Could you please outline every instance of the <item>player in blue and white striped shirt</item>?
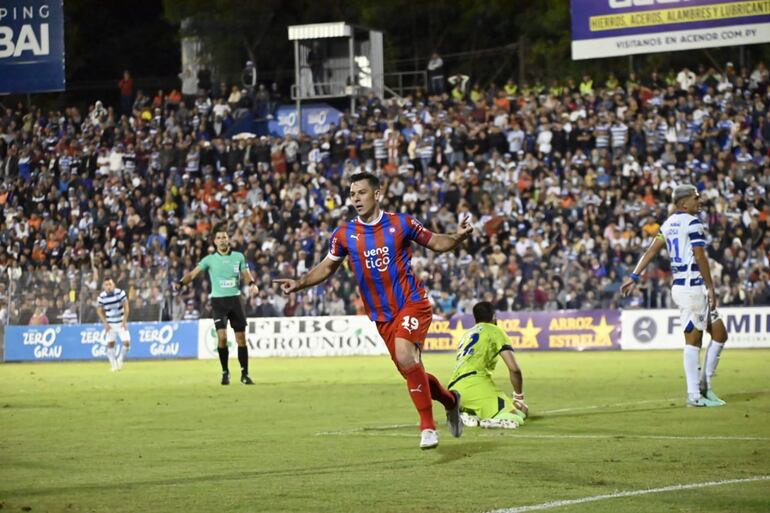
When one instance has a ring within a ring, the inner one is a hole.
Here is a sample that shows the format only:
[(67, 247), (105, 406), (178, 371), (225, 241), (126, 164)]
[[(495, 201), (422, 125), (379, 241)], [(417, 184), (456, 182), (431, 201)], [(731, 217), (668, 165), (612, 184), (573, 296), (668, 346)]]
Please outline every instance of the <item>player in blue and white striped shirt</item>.
[[(639, 275), (663, 248), (667, 248), (672, 268), (673, 278), (671, 295), (680, 310), (680, 316), (686, 344), (684, 350), (684, 365), (688, 395), (687, 406), (719, 406), (726, 404), (712, 391), (711, 384), (722, 350), (727, 339), (727, 331), (716, 310), (716, 298), (707, 255), (705, 250), (706, 240), (704, 227), (696, 215), (699, 210), (699, 195), (695, 185), (678, 185), (673, 192), (673, 200), (677, 210), (662, 225), (659, 233), (646, 251), (621, 289), (624, 295), (628, 295), (639, 280)], [(712, 340), (707, 350), (703, 365), (703, 375), (699, 376), (700, 349), (704, 330), (710, 333)]]
[[(98, 297), (97, 313), (105, 328), (105, 339), (107, 343), (107, 353), (113, 372), (121, 370), (124, 359), (130, 348), (130, 336), (127, 325), (129, 313), (129, 306), (127, 296), (123, 290), (116, 287), (113, 280), (108, 277), (103, 280), (103, 290)], [(125, 347), (116, 357), (115, 343), (118, 336)]]

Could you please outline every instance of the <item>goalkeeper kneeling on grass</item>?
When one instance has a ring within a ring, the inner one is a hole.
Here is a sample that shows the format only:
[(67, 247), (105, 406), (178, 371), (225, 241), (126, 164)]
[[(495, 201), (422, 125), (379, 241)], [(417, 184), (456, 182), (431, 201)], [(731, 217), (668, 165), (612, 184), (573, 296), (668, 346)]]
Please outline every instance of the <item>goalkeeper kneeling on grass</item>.
[[(458, 346), (455, 368), (448, 389), (457, 392), (461, 395), (461, 416), (466, 426), (479, 426), (487, 428), (502, 428), (513, 429), (524, 423), (528, 410), (523, 394), (523, 377), (506, 334), (497, 324), (494, 306), (489, 302), (478, 302), (473, 309), (476, 325), (464, 334)], [(491, 375), (495, 368), (498, 356), (504, 361), (509, 370), (511, 383), (514, 391), (512, 399), (500, 390), (493, 381)]]

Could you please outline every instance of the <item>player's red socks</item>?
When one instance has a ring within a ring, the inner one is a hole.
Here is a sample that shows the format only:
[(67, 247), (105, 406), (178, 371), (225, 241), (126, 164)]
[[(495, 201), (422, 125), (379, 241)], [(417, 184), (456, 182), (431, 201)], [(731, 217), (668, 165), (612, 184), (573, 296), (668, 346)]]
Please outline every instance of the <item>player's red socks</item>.
[(403, 369), (403, 373), (406, 378), (408, 390), (411, 398), (420, 416), (420, 430), (431, 429), (436, 428), (433, 416), (431, 398), (431, 387), (429, 383), (428, 376), (421, 364), (416, 364), (408, 368)]
[(433, 399), (439, 402), (448, 410), (454, 408), (456, 400), (454, 394), (447, 390), (434, 375), (427, 373), (426, 374), (429, 381), (431, 395)]

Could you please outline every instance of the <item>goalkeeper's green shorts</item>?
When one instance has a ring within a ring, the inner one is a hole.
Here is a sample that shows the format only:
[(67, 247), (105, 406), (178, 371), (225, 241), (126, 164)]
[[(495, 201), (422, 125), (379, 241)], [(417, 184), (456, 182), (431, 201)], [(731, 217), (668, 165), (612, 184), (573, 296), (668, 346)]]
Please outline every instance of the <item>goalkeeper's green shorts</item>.
[(514, 420), (521, 419), (512, 413), (515, 409), (511, 398), (498, 389), (492, 380), (485, 376), (468, 376), (454, 383), (450, 389), (461, 393), (461, 411), (476, 416), (480, 419), (493, 419), (491, 418)]

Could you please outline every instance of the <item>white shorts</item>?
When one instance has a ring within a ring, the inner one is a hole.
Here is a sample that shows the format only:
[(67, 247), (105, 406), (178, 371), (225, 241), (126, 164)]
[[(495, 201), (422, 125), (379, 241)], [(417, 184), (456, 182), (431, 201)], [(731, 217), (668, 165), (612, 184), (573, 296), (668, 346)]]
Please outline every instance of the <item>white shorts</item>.
[(126, 343), (130, 343), (130, 335), (128, 330), (123, 328), (121, 323), (109, 323), (110, 330), (106, 331), (104, 340), (108, 343), (116, 342), (116, 339), (119, 338), (121, 342)]
[(719, 318), (719, 313), (715, 310), (710, 312), (708, 305), (708, 298), (705, 286), (693, 287), (681, 286), (677, 285), (672, 287), (671, 292), (672, 299), (679, 308), (681, 325), (683, 330), (688, 333), (692, 328), (702, 331), (706, 331), (708, 324), (716, 322)]

